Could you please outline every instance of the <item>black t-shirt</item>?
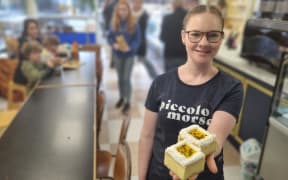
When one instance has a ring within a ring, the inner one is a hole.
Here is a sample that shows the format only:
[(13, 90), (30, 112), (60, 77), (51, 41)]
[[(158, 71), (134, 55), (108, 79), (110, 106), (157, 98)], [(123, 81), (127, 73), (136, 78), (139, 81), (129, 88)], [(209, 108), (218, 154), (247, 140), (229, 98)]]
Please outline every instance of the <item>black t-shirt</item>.
[[(208, 81), (200, 85), (187, 85), (179, 79), (177, 68), (156, 78), (151, 85), (145, 104), (146, 108), (154, 112), (158, 113), (157, 125), (153, 145), (151, 158), (148, 171), (147, 178), (152, 180), (157, 179), (171, 179), (168, 169), (163, 165), (164, 157), (164, 152), (166, 147), (176, 143), (178, 134), (181, 129), (193, 124), (197, 124), (207, 130), (214, 112), (219, 110), (227, 112), (234, 116), (237, 120), (239, 114), (242, 102), (242, 85), (239, 81), (220, 71), (212, 78)], [(204, 172), (199, 175), (198, 179), (223, 179), (223, 152), (217, 157), (215, 158), (218, 168), (218, 174), (214, 175), (205, 167)]]

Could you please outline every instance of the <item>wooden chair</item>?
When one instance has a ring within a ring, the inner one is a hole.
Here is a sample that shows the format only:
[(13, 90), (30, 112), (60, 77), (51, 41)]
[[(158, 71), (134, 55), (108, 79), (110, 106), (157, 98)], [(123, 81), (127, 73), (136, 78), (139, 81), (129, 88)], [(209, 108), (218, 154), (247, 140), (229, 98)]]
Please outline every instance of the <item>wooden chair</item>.
[(14, 73), (19, 61), (15, 59), (9, 59), (5, 58), (0, 60), (0, 94), (6, 98), (8, 97), (9, 86), (9, 82), (13, 80)]
[[(131, 156), (130, 149), (127, 143), (126, 138), (130, 122), (130, 117), (126, 115), (122, 123), (117, 150), (116, 155), (113, 155), (111, 152), (102, 150), (97, 150), (96, 159), (96, 177), (99, 179), (107, 178), (117, 180), (130, 180), (131, 176)], [(112, 164), (113, 157), (115, 158), (114, 171), (113, 175), (111, 177), (109, 174)]]
[(6, 47), (6, 52), (7, 50), (8, 54), (12, 55), (16, 58), (18, 58), (18, 53), (19, 43), (17, 38), (12, 36), (5, 36), (4, 39)]
[(119, 139), (119, 143), (124, 143), (126, 140), (128, 130), (130, 123), (131, 119), (130, 121), (130, 116), (128, 115), (124, 117), (121, 127)]
[(97, 91), (97, 100), (96, 117), (96, 137), (97, 145), (97, 149), (100, 149), (99, 138), (101, 130), (102, 123), (103, 119), (103, 114), (105, 102), (105, 95), (103, 91), (102, 90), (98, 90), (100, 91)]
[[(116, 155), (112, 155), (110, 152), (105, 151), (97, 152), (97, 168), (96, 177), (100, 179), (104, 179), (123, 180), (130, 180), (131, 178), (131, 168), (132, 164), (131, 159), (131, 154), (129, 146), (127, 142), (126, 141), (123, 143), (119, 143), (117, 149)], [(109, 172), (111, 167), (113, 157), (115, 160), (113, 174), (112, 176), (109, 176)]]
[(96, 71), (97, 85), (97, 89), (99, 89), (102, 82), (103, 76), (103, 67), (101, 59), (96, 59), (96, 64), (95, 62), (96, 66)]
[(7, 111), (0, 111), (0, 138), (3, 135), (8, 126), (9, 126), (16, 115), (18, 111), (16, 110), (9, 110)]
[(19, 109), (23, 104), (27, 96), (27, 88), (25, 86), (17, 84), (12, 81), (9, 82), (8, 95), (8, 99), (7, 97), (8, 103), (8, 109)]
[(101, 46), (93, 44), (87, 44), (83, 45), (80, 49), (80, 50), (85, 51), (94, 51), (96, 54), (95, 65), (96, 75), (95, 73), (97, 80), (97, 88), (98, 90), (100, 86), (103, 78), (103, 67), (101, 59)]

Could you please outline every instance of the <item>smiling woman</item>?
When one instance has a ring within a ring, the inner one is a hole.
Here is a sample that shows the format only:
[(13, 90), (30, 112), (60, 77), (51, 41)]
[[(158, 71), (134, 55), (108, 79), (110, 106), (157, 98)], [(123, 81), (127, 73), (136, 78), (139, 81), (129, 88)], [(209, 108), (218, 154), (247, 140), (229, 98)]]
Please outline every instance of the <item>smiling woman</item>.
[(222, 42), (223, 36), (223, 18), (217, 7), (201, 5), (195, 7), (188, 12), (183, 22), (183, 29), (181, 32), (181, 39), (186, 51), (186, 63), (156, 78), (151, 85), (145, 104), (146, 109), (144, 118), (144, 122), (140, 138), (139, 149), (139, 179), (179, 179), (173, 172), (169, 173), (169, 169), (164, 166), (163, 162), (165, 149), (171, 145), (177, 143), (178, 132), (182, 129), (194, 124), (199, 126), (211, 133), (215, 134), (217, 143), (216, 152), (208, 153), (206, 159), (207, 165), (202, 173), (192, 175), (191, 177), (198, 176), (197, 180), (208, 180), (206, 179), (220, 180), (224, 180), (223, 169), (223, 155), (222, 148), (223, 144), (233, 127), (239, 114), (242, 102), (242, 87), (239, 81), (220, 71), (213, 64), (213, 60)]

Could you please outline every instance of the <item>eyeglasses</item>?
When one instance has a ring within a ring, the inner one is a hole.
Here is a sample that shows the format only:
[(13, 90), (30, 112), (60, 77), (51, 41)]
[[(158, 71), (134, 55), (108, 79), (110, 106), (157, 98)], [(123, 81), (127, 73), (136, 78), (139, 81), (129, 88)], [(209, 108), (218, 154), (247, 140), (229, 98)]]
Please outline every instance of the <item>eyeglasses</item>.
[(207, 32), (195, 31), (183, 31), (188, 34), (188, 38), (191, 43), (196, 43), (200, 42), (204, 35), (205, 35), (208, 42), (211, 43), (215, 43), (219, 41), (223, 36), (224, 32), (222, 31), (211, 31)]

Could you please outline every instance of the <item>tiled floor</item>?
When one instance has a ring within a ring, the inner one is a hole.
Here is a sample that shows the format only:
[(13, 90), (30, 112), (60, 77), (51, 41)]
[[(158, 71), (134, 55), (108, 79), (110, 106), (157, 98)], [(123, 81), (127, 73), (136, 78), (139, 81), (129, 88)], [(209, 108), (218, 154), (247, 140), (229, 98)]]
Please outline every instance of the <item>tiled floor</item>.
[[(115, 109), (114, 106), (118, 98), (117, 79), (115, 69), (109, 68), (109, 56), (104, 52), (109, 52), (103, 49), (102, 57), (104, 65), (104, 72), (103, 87), (102, 87), (105, 91), (106, 97), (106, 101), (102, 126), (100, 138), (100, 145), (102, 149), (106, 149), (115, 152), (116, 146), (118, 139), (120, 130), (121, 122), (121, 114), (120, 110)], [(132, 157), (132, 173), (133, 179), (137, 179), (137, 167), (138, 145), (139, 136), (143, 121), (144, 107), (144, 102), (146, 97), (147, 91), (152, 81), (149, 77), (142, 63), (136, 61), (134, 65), (132, 76), (133, 92), (132, 98), (131, 119), (131, 123), (128, 132), (127, 138), (129, 145), (131, 149)], [(240, 166), (239, 153), (227, 142), (224, 147), (224, 157), (225, 165), (224, 169), (225, 173), (225, 179), (230, 180), (240, 180)], [(161, 68), (159, 68), (159, 72), (161, 72)]]

